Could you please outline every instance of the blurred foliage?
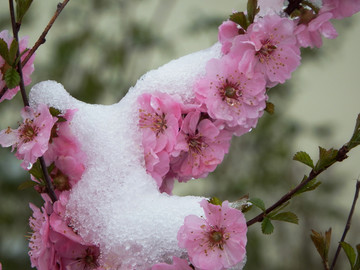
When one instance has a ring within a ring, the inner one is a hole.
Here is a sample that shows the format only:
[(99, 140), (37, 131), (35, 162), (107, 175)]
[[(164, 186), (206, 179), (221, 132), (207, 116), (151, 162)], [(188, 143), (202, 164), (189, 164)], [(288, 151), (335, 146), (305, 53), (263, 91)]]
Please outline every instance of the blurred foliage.
[[(62, 14), (47, 38), (46, 50), (39, 49), (33, 78), (34, 82), (50, 79), (58, 80), (77, 98), (85, 102), (109, 104), (119, 100), (141, 75), (158, 64), (154, 59), (154, 55), (161, 54), (164, 59), (171, 59), (176, 45), (172, 36), (163, 35), (162, 31), (167, 23), (177, 23), (166, 20), (173, 9), (175, 1), (158, 1), (151, 10), (139, 11), (139, 4), (145, 2), (140, 0), (112, 0), (106, 1), (88, 0), (71, 2)], [(292, 161), (293, 154), (300, 149), (292, 149), (295, 139), (307, 132), (313, 132), (325, 140), (331, 133), (331, 127), (320, 125), (315, 130), (309, 130), (286, 117), (286, 101), (291, 97), (291, 83), (272, 89), (269, 94), (271, 102), (275, 104), (275, 115), (265, 114), (259, 122), (258, 127), (248, 134), (233, 139), (230, 152), (217, 170), (205, 180), (192, 181), (201, 183), (199, 195), (216, 196), (222, 199), (235, 200), (247, 193), (251, 196), (262, 198), (268, 206), (300, 181), (306, 168)], [(319, 228), (322, 219), (333, 222), (336, 220), (343, 221), (344, 217), (336, 202), (325, 199), (339, 187), (334, 176), (328, 173), (320, 179), (325, 183), (314, 193), (307, 194), (299, 200), (295, 199), (289, 207), (300, 217), (300, 225), (282, 224), (274, 222), (276, 232), (270, 236), (262, 236), (259, 224), (249, 228), (247, 252), (248, 262), (245, 269), (264, 269), (269, 270), (296, 269), (320, 269), (322, 263), (314, 256), (315, 250), (310, 249), (310, 228)], [(31, 269), (27, 251), (27, 241), (25, 237), (28, 233), (29, 202), (40, 205), (41, 199), (34, 190), (17, 191), (18, 185), (29, 177), (19, 168), (19, 163), (8, 149), (0, 149), (0, 257), (4, 270), (21, 269)], [(205, 33), (216, 28), (224, 18), (203, 14), (188, 22), (184, 29), (179, 29), (175, 34), (195, 38), (201, 33)], [(21, 118), (17, 114), (22, 105), (18, 95), (13, 103), (5, 102), (0, 106), (0, 129), (15, 122)], [(29, 30), (35, 22), (38, 16), (39, 3), (34, 2), (34, 7), (24, 19), (24, 23)], [(0, 13), (0, 29), (10, 29), (8, 20), (3, 9)], [(317, 51), (306, 51), (303, 59), (322, 57)], [(196, 194), (197, 188), (192, 188), (194, 184), (189, 182), (187, 192)], [(247, 220), (257, 213), (255, 209), (246, 214)], [(3, 116), (9, 116), (6, 120)]]

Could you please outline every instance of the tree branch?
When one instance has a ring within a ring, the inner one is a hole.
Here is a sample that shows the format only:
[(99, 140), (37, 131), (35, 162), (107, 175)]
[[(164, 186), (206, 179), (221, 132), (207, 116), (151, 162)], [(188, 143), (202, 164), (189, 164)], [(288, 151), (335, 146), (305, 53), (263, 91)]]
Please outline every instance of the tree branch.
[(344, 242), (346, 236), (348, 231), (349, 231), (351, 225), (351, 221), (355, 208), (356, 203), (359, 195), (360, 185), (360, 181), (358, 180), (357, 180), (355, 193), (353, 201), (348, 217), (344, 231), (340, 241), (337, 248), (336, 253), (332, 262), (330, 270), (333, 270), (337, 261), (337, 259), (341, 249), (341, 242)]
[[(29, 51), (25, 58), (22, 62), (22, 66), (25, 66), (26, 64), (32, 56), (41, 45), (45, 43), (46, 39), (45, 38), (49, 31), (60, 14), (64, 8), (68, 3), (71, 0), (64, 0), (63, 2), (58, 4), (55, 12), (53, 16), (50, 20), (40, 36), (34, 45)], [(0, 99), (2, 98), (8, 89), (9, 88), (5, 87), (0, 91)], [(16, 26), (15, 17), (14, 15), (14, 20), (12, 19), (12, 23), (14, 21), (14, 22), (13, 29), (17, 29), (17, 34), (19, 30), (18, 28), (21, 26)], [(11, 10), (14, 10), (13, 6)], [(10, 4), (10, 0), (9, 1), (9, 6)], [(13, 3), (12, 0), (11, 3)], [(14, 37), (15, 39), (15, 34)]]
[[(47, 190), (52, 201), (54, 202), (58, 199), (54, 191), (54, 188), (50, 177), (43, 157), (39, 158), (44, 178), (47, 186)], [(18, 43), (17, 53), (17, 57), (21, 56), (20, 55), (19, 43), (18, 34), (20, 28), (20, 24), (17, 24), (15, 18), (15, 14), (14, 9), (13, 0), (9, 0), (9, 7), (13, 33), (14, 38)], [(22, 67), (23, 66), (21, 61), (19, 61), (18, 64), (17, 70), (20, 76), (20, 89), (24, 106), (24, 107), (29, 106), (29, 101), (26, 92), (23, 78)]]
[[(291, 199), (294, 195), (311, 181), (324, 171), (333, 164), (332, 162), (332, 164), (325, 168), (321, 170), (316, 171), (313, 169), (310, 173), (306, 180), (301, 182), (301, 183), (278, 200), (278, 201), (268, 208), (263, 212), (247, 222), (248, 227), (254, 224), (254, 223), (261, 222), (264, 218), (267, 215), (271, 212)], [(338, 153), (336, 157), (336, 161), (339, 162), (347, 158), (347, 154), (349, 150), (345, 144), (338, 152)]]

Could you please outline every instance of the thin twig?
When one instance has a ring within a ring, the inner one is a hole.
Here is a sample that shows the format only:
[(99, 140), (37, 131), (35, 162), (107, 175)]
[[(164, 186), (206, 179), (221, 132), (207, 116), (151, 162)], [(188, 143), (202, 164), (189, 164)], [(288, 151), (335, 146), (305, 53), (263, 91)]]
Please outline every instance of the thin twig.
[[(39, 158), (44, 178), (47, 186), (47, 190), (52, 201), (54, 202), (58, 199), (54, 191), (54, 188), (50, 177), (43, 157)], [(19, 43), (18, 34), (20, 28), (20, 24), (17, 24), (15, 18), (15, 14), (14, 9), (13, 0), (9, 0), (9, 4), (10, 14), (13, 31), (13, 35), (18, 44), (17, 53), (17, 57), (21, 56), (20, 55)], [(29, 101), (26, 92), (23, 77), (22, 68), (22, 64), (20, 60), (18, 63), (18, 72), (20, 76), (20, 88), (24, 107), (29, 106)]]
[[(47, 34), (62, 11), (67, 4), (70, 0), (64, 0), (63, 2), (58, 4), (55, 12), (53, 16), (50, 20), (40, 36), (34, 45), (29, 51), (25, 58), (22, 62), (22, 66), (25, 66), (26, 64), (32, 56), (41, 45), (45, 43), (46, 39), (45, 38)], [(0, 91), (0, 99), (2, 98), (8, 89), (9, 88), (5, 87)], [(16, 24), (13, 27), (13, 29), (17, 29)], [(15, 23), (15, 18), (14, 21)]]
[[(16, 23), (15, 16), (13, 1), (14, 0), (9, 0), (9, 6), (11, 19), (13, 34), (14, 38), (18, 43), (19, 44), (18, 33), (20, 28), (20, 25)], [(18, 72), (20, 76), (20, 89), (24, 106), (29, 106), (29, 103), (28, 98), (26, 94), (23, 77), (22, 70), (22, 64), (20, 60), (18, 63)], [(17, 59), (20, 55), (19, 45), (18, 45), (16, 56)]]
[(53, 16), (38, 39), (35, 44), (29, 52), (23, 61), (22, 62), (24, 66), (27, 62), (28, 62), (31, 57), (40, 46), (45, 43), (46, 39), (45, 38), (47, 34), (53, 25), (57, 18), (60, 14), (64, 8), (70, 0), (64, 0), (63, 2), (58, 4), (57, 7), (57, 8)]
[[(321, 170), (316, 171), (313, 169), (310, 173), (306, 180), (301, 182), (301, 183), (278, 200), (278, 201), (268, 208), (263, 212), (247, 222), (248, 227), (258, 222), (261, 222), (267, 214), (268, 214), (291, 199), (295, 194), (305, 186), (312, 180), (314, 179), (325, 170), (332, 165), (331, 163), (331, 165)], [(341, 161), (347, 158), (347, 155), (346, 155), (349, 151), (345, 144), (343, 147), (339, 149), (336, 159), (336, 161)]]
[(333, 260), (330, 270), (333, 270), (337, 261), (338, 256), (341, 250), (341, 242), (344, 242), (346, 236), (349, 230), (351, 225), (351, 221), (355, 208), (356, 203), (359, 195), (360, 185), (360, 181), (358, 180), (357, 179), (356, 188), (356, 189), (354, 197), (347, 221), (343, 234), (337, 248), (336, 253)]

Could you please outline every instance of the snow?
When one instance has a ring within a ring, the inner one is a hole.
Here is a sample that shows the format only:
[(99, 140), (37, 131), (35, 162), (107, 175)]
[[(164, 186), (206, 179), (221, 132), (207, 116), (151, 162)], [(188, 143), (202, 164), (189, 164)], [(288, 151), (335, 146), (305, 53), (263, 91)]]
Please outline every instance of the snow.
[(144, 75), (119, 103), (111, 105), (93, 105), (84, 103), (71, 97), (61, 84), (53, 81), (44, 81), (34, 86), (30, 94), (31, 106), (41, 103), (63, 110), (70, 109), (78, 109), (71, 124), (72, 130), (82, 144), (82, 149), (87, 154), (86, 169), (81, 181), (73, 188), (66, 213), (73, 219), (73, 224), (80, 235), (87, 241), (100, 246), (102, 254), (102, 260), (113, 269), (147, 269), (157, 262), (170, 262), (173, 256), (184, 256), (185, 251), (178, 247), (176, 235), (186, 216), (190, 214), (201, 215), (203, 211), (199, 204), (202, 198), (190, 196), (181, 197), (158, 193), (155, 181), (145, 171), (141, 137), (138, 127), (138, 106), (135, 99), (142, 93), (158, 91), (180, 95), (184, 102), (194, 98), (193, 87), (195, 81), (205, 74), (205, 65), (208, 60), (220, 57), (220, 45), (216, 44), (211, 48), (182, 57)]

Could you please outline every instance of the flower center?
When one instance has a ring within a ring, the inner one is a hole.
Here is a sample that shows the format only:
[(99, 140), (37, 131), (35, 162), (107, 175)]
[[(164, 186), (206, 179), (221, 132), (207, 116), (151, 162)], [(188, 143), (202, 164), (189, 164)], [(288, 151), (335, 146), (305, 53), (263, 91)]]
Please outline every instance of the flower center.
[(20, 137), (23, 142), (26, 143), (33, 140), (37, 135), (38, 128), (35, 125), (35, 128), (32, 124), (32, 120), (26, 119), (25, 124), (21, 129), (20, 133)]
[(242, 93), (240, 89), (240, 84), (238, 83), (234, 83), (226, 79), (224, 84), (219, 88), (220, 95), (223, 101), (225, 101), (228, 105), (233, 106), (239, 103), (239, 99), (242, 97)]
[(212, 241), (217, 244), (218, 243), (222, 241), (223, 239), (223, 235), (222, 233), (218, 231), (215, 231), (211, 233), (210, 236)]
[(197, 154), (201, 154), (203, 148), (207, 147), (207, 144), (203, 141), (203, 137), (198, 135), (191, 136), (189, 135), (187, 140), (189, 148), (189, 152), (190, 151)]
[(142, 110), (140, 108), (140, 117), (139, 124), (140, 128), (150, 128), (155, 134), (156, 132), (156, 136), (159, 136), (160, 133), (164, 133), (167, 128), (167, 122), (165, 118), (165, 114), (163, 113), (160, 115), (156, 113), (146, 113)]
[(262, 63), (263, 63), (269, 59), (271, 55), (277, 48), (277, 46), (272, 43), (269, 39), (265, 39), (267, 40), (262, 41), (263, 46), (261, 48), (255, 55), (259, 57), (259, 61)]

